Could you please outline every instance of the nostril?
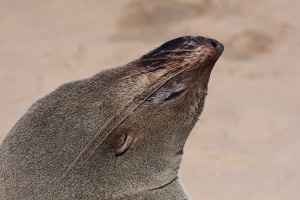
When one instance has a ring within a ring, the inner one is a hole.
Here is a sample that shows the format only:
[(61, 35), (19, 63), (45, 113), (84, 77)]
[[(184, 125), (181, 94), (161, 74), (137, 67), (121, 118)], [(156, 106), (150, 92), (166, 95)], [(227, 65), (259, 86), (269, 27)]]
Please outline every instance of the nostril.
[(217, 48), (218, 44), (218, 42), (216, 40), (210, 39), (207, 41), (215, 48)]
[(208, 43), (210, 43), (214, 48), (219, 55), (221, 55), (224, 49), (224, 46), (216, 40), (212, 39), (208, 39), (208, 41), (207, 39)]

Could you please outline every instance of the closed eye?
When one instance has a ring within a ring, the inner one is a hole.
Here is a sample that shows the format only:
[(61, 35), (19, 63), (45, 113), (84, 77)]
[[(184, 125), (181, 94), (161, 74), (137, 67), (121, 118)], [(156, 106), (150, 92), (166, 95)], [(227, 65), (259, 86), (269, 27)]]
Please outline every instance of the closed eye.
[(157, 103), (161, 102), (165, 102), (169, 101), (174, 100), (180, 96), (181, 94), (185, 92), (187, 88), (185, 87), (181, 87), (174, 90), (168, 90), (158, 91), (151, 95), (147, 100), (148, 101), (152, 101)]

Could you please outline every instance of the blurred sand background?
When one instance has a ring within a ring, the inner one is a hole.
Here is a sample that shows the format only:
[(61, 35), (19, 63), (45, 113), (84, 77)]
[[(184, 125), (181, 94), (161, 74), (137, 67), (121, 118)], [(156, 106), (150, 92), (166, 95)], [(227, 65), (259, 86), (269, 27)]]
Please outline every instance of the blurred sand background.
[(181, 166), (180, 177), (192, 199), (215, 200), (300, 200), (300, 68), (299, 64), (300, 48), (300, 1), (294, 0), (279, 1), (273, 0), (254, 0), (250, 1), (228, 0), (181, 0), (166, 1), (118, 0), (114, 1), (94, 0), (81, 1), (77, 0), (55, 0), (49, 1), (27, 0), (0, 0), (0, 141), (33, 102), (53, 90), (61, 84), (72, 80), (85, 78), (107, 68), (124, 64), (140, 56), (168, 40), (182, 35), (202, 35), (214, 38), (222, 42), (225, 47), (225, 51), (213, 70), (209, 86), (209, 93), (204, 111), (186, 144), (184, 158)]

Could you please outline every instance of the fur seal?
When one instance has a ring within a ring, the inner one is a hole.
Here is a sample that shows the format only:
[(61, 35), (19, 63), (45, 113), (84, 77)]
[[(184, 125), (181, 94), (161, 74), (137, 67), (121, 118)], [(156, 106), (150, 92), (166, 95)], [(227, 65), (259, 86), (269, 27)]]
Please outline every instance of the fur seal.
[(35, 102), (11, 130), (2, 143), (0, 149), (0, 199), (4, 200), (19, 199), (115, 199), (164, 199), (189, 199), (181, 185), (177, 175), (183, 152), (183, 147), (188, 136), (202, 111), (207, 91), (207, 86), (212, 68), (222, 53), (224, 48), (222, 44), (213, 39), (199, 36), (185, 36), (169, 41), (138, 59), (123, 66), (103, 71), (89, 78), (64, 84), (54, 91)]

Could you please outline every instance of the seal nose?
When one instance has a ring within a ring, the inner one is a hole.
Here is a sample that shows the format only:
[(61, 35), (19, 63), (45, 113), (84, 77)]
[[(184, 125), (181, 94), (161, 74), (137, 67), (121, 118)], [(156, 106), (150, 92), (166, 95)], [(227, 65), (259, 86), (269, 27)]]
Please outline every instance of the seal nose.
[(218, 54), (221, 55), (224, 49), (224, 48), (223, 44), (222, 44), (216, 40), (212, 39), (208, 39), (207, 41), (213, 46)]

